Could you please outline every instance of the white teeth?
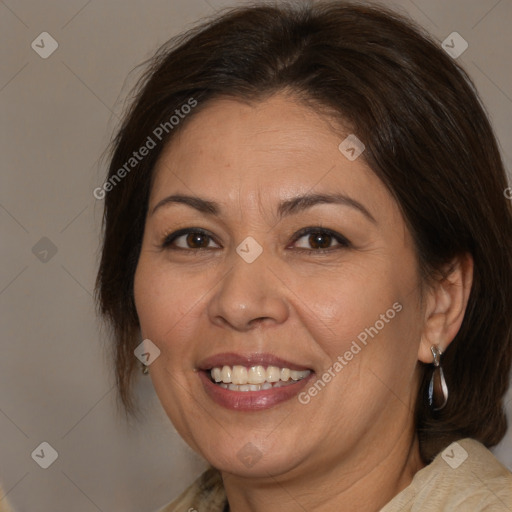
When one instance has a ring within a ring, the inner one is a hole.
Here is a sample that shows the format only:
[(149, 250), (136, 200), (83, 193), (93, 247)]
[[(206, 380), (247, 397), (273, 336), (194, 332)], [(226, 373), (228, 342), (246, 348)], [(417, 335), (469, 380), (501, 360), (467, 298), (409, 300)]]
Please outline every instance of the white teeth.
[(237, 391), (256, 391), (270, 389), (273, 387), (280, 387), (290, 381), (290, 384), (306, 377), (312, 372), (308, 370), (299, 371), (286, 368), (281, 368), (274, 366), (269, 366), (265, 369), (262, 365), (253, 366), (249, 368), (240, 365), (236, 365), (232, 367), (225, 365), (222, 367), (213, 367), (210, 372), (212, 380), (220, 385), (221, 387)]
[(252, 384), (260, 384), (266, 381), (267, 373), (263, 366), (254, 366), (249, 369), (247, 378), (249, 383)]
[(223, 366), (221, 373), (222, 382), (225, 383), (231, 383), (231, 368), (228, 366)]
[(288, 381), (290, 377), (291, 370), (290, 370), (287, 368), (282, 368), (280, 371), (280, 380), (284, 381)]
[(248, 372), (247, 368), (239, 365), (235, 365), (233, 368), (231, 376), (231, 381), (233, 384), (237, 384), (239, 385), (243, 384), (247, 384)]
[(274, 366), (269, 366), (266, 371), (266, 381), (270, 383), (272, 382), (276, 382), (280, 380), (280, 370), (278, 367)]
[(212, 369), (211, 375), (215, 382), (217, 382), (217, 383), (222, 381), (222, 371), (221, 369), (217, 367)]

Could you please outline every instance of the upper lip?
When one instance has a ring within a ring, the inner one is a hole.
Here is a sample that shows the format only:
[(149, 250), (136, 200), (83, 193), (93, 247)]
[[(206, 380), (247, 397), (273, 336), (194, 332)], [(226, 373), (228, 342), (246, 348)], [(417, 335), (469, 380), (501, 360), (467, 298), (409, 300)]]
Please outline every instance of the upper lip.
[(263, 366), (274, 366), (282, 368), (287, 368), (298, 371), (311, 369), (304, 365), (298, 364), (267, 353), (251, 353), (247, 354), (229, 353), (220, 353), (209, 357), (201, 361), (197, 367), (201, 370), (209, 370), (215, 367), (221, 367), (225, 365), (230, 366), (239, 365), (249, 367), (260, 365)]

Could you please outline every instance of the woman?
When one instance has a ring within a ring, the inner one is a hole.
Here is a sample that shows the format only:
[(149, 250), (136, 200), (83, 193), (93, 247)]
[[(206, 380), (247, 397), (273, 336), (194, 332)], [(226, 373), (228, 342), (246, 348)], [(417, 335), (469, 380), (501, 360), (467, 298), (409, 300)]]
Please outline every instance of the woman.
[(130, 387), (139, 359), (150, 376), (163, 407), (183, 439), (212, 466), (165, 511), (258, 511), (277, 506), (279, 510), (394, 511), (510, 510), (512, 475), (489, 452), (507, 432), (503, 404), (511, 364), (512, 330), (511, 204), (504, 195), (507, 184), (495, 138), (471, 82), (453, 59), (410, 22), (381, 8), (335, 2), (299, 8), (254, 6), (232, 10), (169, 43), (157, 54), (115, 140), (108, 179), (94, 194), (105, 199), (104, 240), (97, 285), (100, 310), (113, 327), (119, 395), (128, 414), (137, 414)]

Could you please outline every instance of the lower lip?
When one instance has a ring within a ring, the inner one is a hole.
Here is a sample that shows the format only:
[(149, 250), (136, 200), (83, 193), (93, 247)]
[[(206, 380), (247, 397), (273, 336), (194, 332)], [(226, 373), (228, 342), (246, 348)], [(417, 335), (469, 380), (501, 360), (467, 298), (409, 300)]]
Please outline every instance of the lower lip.
[(202, 381), (205, 391), (214, 402), (228, 409), (243, 411), (253, 411), (267, 409), (286, 401), (298, 395), (314, 375), (313, 372), (309, 375), (293, 384), (281, 387), (257, 391), (248, 391), (244, 392), (225, 389), (211, 381), (206, 371), (198, 371), (199, 375)]

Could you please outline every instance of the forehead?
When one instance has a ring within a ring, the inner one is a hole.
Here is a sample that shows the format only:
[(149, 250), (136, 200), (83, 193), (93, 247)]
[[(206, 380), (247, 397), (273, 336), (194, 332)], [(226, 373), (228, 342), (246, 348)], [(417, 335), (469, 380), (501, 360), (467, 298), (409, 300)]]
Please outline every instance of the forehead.
[(174, 137), (162, 153), (156, 167), (151, 203), (155, 203), (163, 196), (178, 189), (193, 194), (215, 196), (228, 202), (230, 197), (255, 196), (266, 199), (281, 199), (300, 193), (337, 191), (363, 197), (371, 193), (382, 202), (389, 195), (380, 181), (361, 158), (350, 162), (337, 147), (350, 133), (325, 115), (283, 94), (277, 94), (265, 100), (250, 104), (231, 99), (218, 99), (205, 106)]

